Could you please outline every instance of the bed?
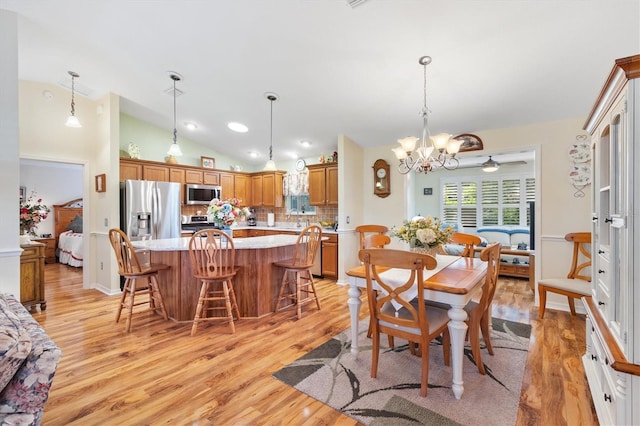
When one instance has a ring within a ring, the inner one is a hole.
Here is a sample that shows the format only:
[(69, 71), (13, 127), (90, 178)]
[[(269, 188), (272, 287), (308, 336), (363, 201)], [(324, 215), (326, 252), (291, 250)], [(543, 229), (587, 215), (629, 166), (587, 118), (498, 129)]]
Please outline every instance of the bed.
[(83, 198), (78, 198), (65, 203), (53, 206), (54, 214), (54, 231), (56, 254), (59, 262), (68, 265), (79, 268), (83, 266), (83, 244), (84, 240), (82, 231), (83, 223)]

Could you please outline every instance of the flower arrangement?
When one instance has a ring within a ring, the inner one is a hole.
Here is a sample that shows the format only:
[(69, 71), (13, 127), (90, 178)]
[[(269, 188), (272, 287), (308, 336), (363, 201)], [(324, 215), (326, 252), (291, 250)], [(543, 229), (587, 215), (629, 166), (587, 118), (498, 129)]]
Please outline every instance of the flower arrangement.
[(219, 226), (230, 226), (234, 224), (245, 217), (250, 215), (250, 212), (248, 208), (239, 206), (241, 200), (234, 198), (226, 200), (220, 200), (216, 198), (211, 201), (207, 211), (209, 218)]
[(28, 198), (20, 200), (19, 219), (20, 217), (20, 233), (23, 235), (30, 235), (35, 236), (37, 235), (35, 231), (39, 223), (47, 218), (47, 216), (50, 210), (46, 205), (42, 204), (42, 198), (36, 198), (36, 194), (33, 190)]
[(436, 217), (434, 218), (430, 216), (424, 217), (416, 216), (410, 221), (404, 221), (402, 226), (398, 227), (392, 227), (391, 231), (391, 235), (410, 244), (411, 247), (435, 248), (448, 242), (454, 232), (453, 226), (444, 226), (440, 219)]

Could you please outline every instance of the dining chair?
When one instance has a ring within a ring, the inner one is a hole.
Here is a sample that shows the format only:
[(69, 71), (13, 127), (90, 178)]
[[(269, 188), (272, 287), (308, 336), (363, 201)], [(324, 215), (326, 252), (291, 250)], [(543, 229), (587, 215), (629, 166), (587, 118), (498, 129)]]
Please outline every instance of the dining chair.
[(368, 248), (365, 245), (365, 240), (368, 236), (375, 235), (385, 235), (389, 231), (388, 227), (382, 225), (369, 224), (365, 225), (360, 225), (355, 228), (355, 230), (359, 235), (359, 248), (361, 249)]
[(566, 278), (551, 278), (543, 279), (538, 281), (539, 302), (539, 315), (542, 320), (546, 307), (546, 300), (547, 292), (551, 292), (567, 296), (570, 311), (572, 315), (576, 315), (574, 299), (586, 296), (591, 296), (590, 276), (584, 274), (584, 272), (589, 272), (591, 264), (591, 254), (587, 249), (587, 245), (591, 244), (591, 232), (579, 232), (577, 233), (570, 233), (565, 235), (565, 240), (573, 243), (573, 253), (570, 270)]
[(490, 338), (490, 329), (492, 302), (495, 293), (498, 277), (500, 262), (500, 243), (494, 243), (489, 245), (480, 252), (480, 260), (488, 262), (485, 283), (482, 289), (482, 295), (479, 301), (470, 301), (464, 308), (468, 315), (467, 321), (469, 338), (473, 356), (476, 362), (477, 367), (480, 373), (484, 375), (486, 372), (481, 358), (480, 345), (480, 334), (481, 334), (489, 354), (493, 355), (494, 353)]
[[(135, 250), (126, 234), (122, 230), (114, 228), (109, 230), (109, 238), (117, 259), (119, 275), (125, 278), (121, 299), (117, 310), (115, 322), (118, 323), (124, 307), (128, 314), (125, 325), (126, 332), (130, 332), (132, 327), (132, 319), (134, 312), (134, 307), (148, 305), (148, 309), (142, 310), (136, 310), (136, 314), (144, 312), (159, 312), (166, 321), (168, 317), (158, 284), (157, 277), (160, 271), (168, 269), (168, 265), (160, 264), (141, 265)], [(140, 300), (139, 296), (146, 296)]]
[[(235, 264), (235, 246), (232, 238), (222, 230), (214, 229), (204, 229), (194, 233), (189, 242), (189, 254), (193, 271), (193, 276), (201, 283), (201, 287), (196, 309), (191, 330), (191, 336), (195, 336), (199, 322), (210, 321), (221, 321), (229, 323), (231, 334), (235, 333), (234, 313), (239, 320), (240, 314), (233, 285), (233, 280), (239, 269)], [(212, 316), (208, 314), (222, 312), (223, 316)]]
[[(429, 366), (429, 343), (438, 336), (442, 336), (445, 366), (450, 364), (450, 338), (447, 326), (450, 320), (446, 309), (427, 306), (425, 302), (423, 285), (425, 269), (433, 269), (437, 266), (435, 258), (426, 254), (389, 249), (382, 250), (373, 248), (360, 250), (359, 257), (365, 264), (368, 300), (373, 334), (371, 377), (376, 379), (380, 347), (380, 333), (384, 333), (391, 337), (406, 339), (411, 344), (416, 343), (420, 345), (422, 370), (420, 395), (425, 397), (427, 393)], [(376, 298), (375, 288), (379, 290)], [(378, 287), (374, 288), (374, 281)]]
[(473, 249), (481, 244), (481, 240), (479, 236), (465, 233), (456, 232), (452, 234), (450, 241), (451, 244), (456, 244), (464, 246), (463, 250), (460, 256), (465, 257), (474, 257), (475, 253)]
[[(297, 309), (297, 318), (301, 320), (302, 314), (302, 306), (308, 303), (315, 302), (319, 311), (321, 309), (319, 300), (314, 283), (311, 270), (314, 264), (315, 258), (320, 247), (322, 236), (322, 230), (320, 226), (316, 225), (310, 225), (302, 230), (298, 237), (292, 258), (282, 261), (274, 262), (274, 265), (285, 269), (283, 275), (276, 302), (275, 312), (295, 305)], [(294, 303), (280, 307), (283, 301), (290, 301)]]
[(383, 248), (387, 245), (392, 241), (388, 235), (380, 234), (375, 234), (373, 235), (369, 235), (364, 238), (363, 245), (360, 249), (369, 248)]

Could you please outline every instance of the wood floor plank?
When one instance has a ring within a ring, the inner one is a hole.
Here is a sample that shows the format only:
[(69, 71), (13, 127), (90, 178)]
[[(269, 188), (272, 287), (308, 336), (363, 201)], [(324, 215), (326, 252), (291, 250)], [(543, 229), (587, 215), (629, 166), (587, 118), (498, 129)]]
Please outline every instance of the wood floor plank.
[[(124, 318), (116, 325), (114, 315), (120, 297), (106, 295), (96, 290), (83, 290), (81, 271), (61, 264), (49, 264), (45, 271), (47, 311), (32, 313), (63, 351), (43, 417), (43, 425), (97, 424), (161, 425), (357, 425), (355, 421), (273, 378), (271, 374), (350, 326), (347, 289), (330, 280), (318, 280), (317, 287), (323, 309), (319, 311), (310, 305), (303, 308), (303, 318), (297, 321), (294, 310), (287, 310), (259, 319), (244, 319), (236, 322), (236, 334), (230, 334), (227, 325), (211, 323), (200, 326), (195, 337), (190, 336), (191, 323), (176, 323), (148, 313), (134, 316), (132, 333), (124, 333)], [(517, 425), (562, 424), (597, 424), (579, 356), (584, 350), (584, 318), (548, 310), (544, 320), (539, 320), (533, 305), (534, 298), (527, 281), (515, 278), (500, 278), (493, 307), (493, 317), (532, 323), (532, 335), (517, 421)], [(367, 305), (363, 302), (361, 318), (367, 318)]]

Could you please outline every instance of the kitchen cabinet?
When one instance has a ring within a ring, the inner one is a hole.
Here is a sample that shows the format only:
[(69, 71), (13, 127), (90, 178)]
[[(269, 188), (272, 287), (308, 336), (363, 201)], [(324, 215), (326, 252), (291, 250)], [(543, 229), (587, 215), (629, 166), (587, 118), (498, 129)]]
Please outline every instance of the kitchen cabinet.
[(196, 184), (203, 184), (203, 173), (201, 170), (197, 170), (187, 169), (189, 170), (185, 170), (185, 183)]
[(242, 175), (236, 174), (234, 177), (235, 198), (240, 199), (241, 201), (240, 205), (244, 207), (250, 207), (252, 202), (251, 191), (251, 178), (247, 175)]
[(169, 181), (169, 167), (165, 166), (153, 165), (147, 164), (143, 164), (142, 169), (142, 174), (143, 180), (156, 181), (162, 181), (166, 182)]
[(640, 249), (640, 225), (637, 221), (640, 202), (640, 182), (634, 174), (640, 159), (640, 55), (617, 60), (584, 126), (591, 136), (591, 143), (576, 149), (579, 154), (590, 156), (592, 171), (592, 267), (591, 296), (583, 299), (587, 313), (586, 326), (586, 352), (582, 359), (594, 404), (600, 424), (640, 424), (640, 409), (637, 403), (640, 389), (640, 309), (637, 304), (640, 287)]
[(20, 257), (20, 302), (28, 309), (39, 304), (42, 311), (46, 310), (46, 303), (44, 289), (44, 272), (45, 244), (33, 241), (29, 244), (21, 245), (23, 251)]
[(44, 255), (45, 259), (44, 260), (46, 264), (51, 264), (56, 263), (56, 242), (55, 238), (38, 238), (33, 240), (33, 241), (41, 243), (45, 245), (44, 250)]
[(283, 207), (283, 193), (282, 189), (284, 172), (260, 172), (262, 173), (251, 175), (251, 194), (252, 200), (251, 205), (257, 207)]
[(177, 182), (183, 184), (186, 182), (186, 174), (184, 169), (180, 168), (170, 167), (169, 170), (169, 181), (172, 182)]
[(120, 176), (119, 181), (130, 180), (138, 180), (142, 179), (142, 166), (140, 163), (132, 161), (128, 161), (124, 159), (120, 159)]
[(220, 186), (222, 187), (222, 198), (225, 199), (233, 198), (235, 195), (235, 181), (233, 173), (225, 173), (221, 172), (219, 175)]
[(338, 169), (337, 164), (333, 163), (326, 164), (308, 165), (309, 175), (309, 204), (317, 206), (338, 206)]
[(322, 241), (321, 245), (322, 273), (323, 276), (328, 276), (337, 277), (338, 273), (338, 236), (335, 234), (323, 234), (323, 238), (328, 236), (328, 239)]
[(204, 171), (203, 174), (203, 183), (207, 185), (219, 185), (220, 181), (219, 180), (220, 175), (219, 172), (208, 171)]

